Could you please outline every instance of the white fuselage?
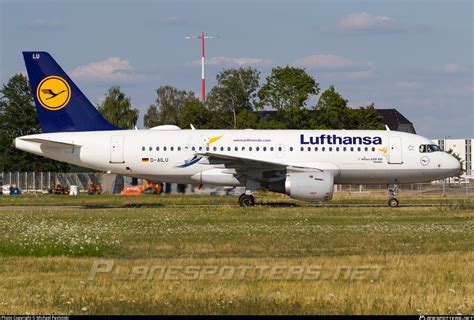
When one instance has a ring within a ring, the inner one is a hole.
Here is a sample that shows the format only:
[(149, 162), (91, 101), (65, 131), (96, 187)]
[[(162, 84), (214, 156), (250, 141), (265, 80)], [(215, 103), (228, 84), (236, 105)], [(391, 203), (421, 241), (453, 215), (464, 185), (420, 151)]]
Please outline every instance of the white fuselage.
[[(226, 168), (225, 164), (214, 164), (205, 156), (206, 152), (220, 155), (281, 164), (285, 166), (312, 168), (331, 172), (334, 177), (334, 183), (341, 184), (355, 183), (360, 184), (381, 183), (385, 184), (421, 182), (440, 179), (457, 174), (460, 162), (445, 152), (420, 152), (420, 145), (431, 144), (430, 140), (417, 135), (394, 131), (348, 130), (178, 130), (166, 126), (152, 130), (130, 130), (50, 133), (21, 137), (15, 139), (15, 146), (19, 149), (60, 161), (87, 167), (92, 169), (165, 182), (188, 183), (203, 183), (219, 185), (245, 185), (245, 181), (234, 170)], [(250, 167), (245, 169), (248, 176), (264, 178), (265, 170), (259, 169), (254, 170)], [(57, 146), (30, 140), (35, 138), (67, 144), (73, 144), (77, 146)]]

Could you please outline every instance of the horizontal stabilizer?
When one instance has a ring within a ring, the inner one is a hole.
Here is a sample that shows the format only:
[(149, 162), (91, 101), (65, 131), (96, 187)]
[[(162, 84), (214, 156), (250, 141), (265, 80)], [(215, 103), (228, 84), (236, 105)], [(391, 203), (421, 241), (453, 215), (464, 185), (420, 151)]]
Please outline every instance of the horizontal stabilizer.
[(58, 141), (38, 138), (18, 138), (24, 141), (26, 141), (38, 143), (51, 147), (58, 148), (68, 148), (81, 147), (81, 145), (75, 144), (71, 142)]

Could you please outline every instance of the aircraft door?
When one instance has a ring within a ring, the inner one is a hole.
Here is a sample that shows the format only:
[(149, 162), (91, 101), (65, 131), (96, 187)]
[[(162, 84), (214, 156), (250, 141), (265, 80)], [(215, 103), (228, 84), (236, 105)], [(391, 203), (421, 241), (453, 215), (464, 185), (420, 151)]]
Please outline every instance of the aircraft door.
[(284, 145), (282, 144), (278, 144), (276, 148), (276, 152), (277, 158), (283, 158), (284, 154)]
[(400, 137), (389, 137), (389, 159), (388, 163), (391, 164), (401, 164), (403, 163), (402, 156), (402, 142)]
[(124, 163), (124, 149), (123, 145), (124, 137), (122, 136), (112, 136), (111, 140), (110, 151), (110, 163)]

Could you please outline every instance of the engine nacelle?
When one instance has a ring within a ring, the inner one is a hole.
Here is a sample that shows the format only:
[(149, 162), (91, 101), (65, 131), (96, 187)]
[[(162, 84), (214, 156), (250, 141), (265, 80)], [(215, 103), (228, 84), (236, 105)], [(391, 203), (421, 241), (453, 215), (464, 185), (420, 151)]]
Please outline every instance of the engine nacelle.
[(332, 199), (334, 187), (334, 178), (332, 173), (327, 171), (319, 172), (321, 171), (312, 171), (308, 172), (292, 172), (288, 173), (285, 182), (285, 193), (289, 195), (291, 198), (308, 201), (327, 201)]
[(192, 180), (197, 182), (201, 184), (206, 184), (228, 186), (239, 186), (242, 184), (235, 176), (235, 172), (231, 170), (227, 169), (222, 169), (216, 168), (197, 173), (190, 177)]

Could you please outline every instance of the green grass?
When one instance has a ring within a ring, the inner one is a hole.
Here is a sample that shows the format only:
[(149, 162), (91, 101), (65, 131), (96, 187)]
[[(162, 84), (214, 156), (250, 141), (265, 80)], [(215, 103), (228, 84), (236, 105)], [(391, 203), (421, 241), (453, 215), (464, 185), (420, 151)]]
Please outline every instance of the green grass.
[[(265, 205), (248, 208), (235, 207), (236, 197), (185, 196), (148, 196), (144, 197), (90, 196), (73, 197), (47, 196), (2, 197), (2, 201), (29, 206), (0, 208), (0, 313), (87, 314), (152, 314), (156, 313), (177, 314), (189, 313), (198, 314), (296, 314), (372, 313), (425, 314), (433, 313), (466, 314), (474, 312), (472, 271), (474, 267), (474, 209), (470, 198), (429, 198), (452, 204), (447, 206), (394, 208), (378, 207), (339, 208), (335, 207), (312, 207), (277, 196), (261, 194), (264, 203), (291, 202), (302, 206), (288, 207)], [(145, 281), (117, 280), (110, 274), (104, 274), (91, 282), (87, 280), (92, 265), (98, 258), (111, 259), (127, 270), (137, 266), (165, 265), (196, 266), (280, 265), (299, 266), (317, 265), (333, 272), (340, 266), (385, 266), (380, 279), (374, 281), (284, 281), (257, 280), (251, 279), (224, 281), (214, 278), (195, 281)], [(53, 204), (78, 205), (82, 207), (46, 207)], [(133, 204), (144, 208), (124, 208)], [(335, 201), (348, 201), (343, 197)]]
[[(119, 195), (106, 195), (94, 196), (83, 194), (78, 196), (31, 194), (17, 196), (6, 196), (0, 197), (0, 206), (55, 206), (59, 205), (68, 206), (85, 206), (93, 208), (98, 207), (115, 207), (119, 206), (128, 207), (155, 207), (175, 205), (186, 206), (190, 206), (200, 205), (204, 206), (213, 205), (227, 205), (234, 206), (238, 205), (238, 196), (232, 196), (186, 195), (169, 195), (167, 194), (159, 195), (123, 196)], [(450, 195), (448, 198), (441, 195), (421, 195), (406, 194), (402, 193), (398, 197), (400, 201), (401, 205), (408, 204), (432, 204), (455, 205), (463, 205), (474, 206), (474, 195)], [(362, 204), (379, 205), (386, 205), (388, 198), (386, 193), (375, 192), (371, 194), (345, 193), (337, 193), (332, 201), (320, 203), (326, 205)], [(288, 196), (269, 192), (255, 192), (257, 204), (270, 205), (276, 205), (281, 204), (285, 205), (310, 206), (315, 204), (289, 198)]]
[(36, 208), (0, 211), (0, 256), (124, 256), (136, 258), (159, 257), (306, 257), (327, 255), (382, 254), (404, 253), (409, 254), (472, 250), (473, 209), (466, 209), (454, 213), (448, 208), (323, 208), (292, 208), (264, 207), (246, 208), (222, 206), (214, 207), (119, 209)]

